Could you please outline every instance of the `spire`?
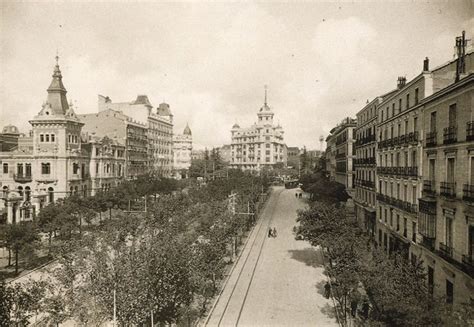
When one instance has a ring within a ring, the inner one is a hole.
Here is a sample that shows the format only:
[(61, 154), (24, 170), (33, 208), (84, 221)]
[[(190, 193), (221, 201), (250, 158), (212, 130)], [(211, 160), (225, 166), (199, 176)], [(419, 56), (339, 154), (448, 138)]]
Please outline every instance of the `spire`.
[(185, 135), (190, 135), (191, 137), (192, 133), (189, 127), (188, 123), (187, 123), (183, 133)]
[(52, 114), (58, 115), (64, 115), (69, 108), (66, 96), (67, 92), (62, 82), (62, 76), (61, 71), (59, 65), (59, 57), (57, 52), (55, 59), (56, 59), (56, 63), (52, 77), (53, 78), (50, 85), (47, 90), (48, 94), (47, 102), (51, 105)]
[(267, 92), (268, 86), (266, 85), (264, 85), (265, 92), (264, 105), (267, 106)]

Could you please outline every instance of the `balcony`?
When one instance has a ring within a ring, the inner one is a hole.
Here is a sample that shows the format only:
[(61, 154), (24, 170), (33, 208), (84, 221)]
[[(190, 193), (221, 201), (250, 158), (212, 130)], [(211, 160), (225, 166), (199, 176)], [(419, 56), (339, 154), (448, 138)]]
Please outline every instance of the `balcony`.
[(371, 157), (367, 158), (360, 158), (354, 159), (354, 165), (373, 165), (377, 162), (376, 161), (375, 157)]
[(419, 212), (424, 214), (431, 215), (436, 217), (436, 201), (430, 200), (428, 200), (420, 198), (419, 201)]
[(463, 200), (469, 202), (473, 202), (474, 204), (474, 185), (466, 184), (464, 184), (463, 187)]
[(30, 175), (20, 174), (14, 174), (14, 176), (13, 176), (15, 181), (21, 183), (25, 183), (30, 182), (32, 181), (32, 177), (30, 173)]
[(422, 240), (420, 244), (427, 249), (433, 252), (434, 252), (435, 248), (435, 240), (434, 238), (430, 238), (423, 236)]
[(439, 243), (439, 252), (441, 256), (445, 258), (449, 258), (449, 259), (453, 257), (453, 249), (452, 247), (447, 245), (443, 243)]
[(471, 122), (467, 122), (466, 131), (466, 141), (473, 141), (474, 139), (474, 121), (469, 121)]
[(455, 126), (452, 126), (444, 128), (443, 137), (443, 144), (451, 144), (457, 142), (457, 127)]
[(474, 259), (473, 254), (469, 255), (463, 255), (462, 258), (462, 264), (465, 269), (471, 276), (474, 276)]
[(436, 195), (435, 182), (436, 181), (424, 180), (423, 183), (423, 190), (422, 188), (423, 193), (427, 196), (434, 196)]
[(428, 132), (426, 135), (426, 147), (432, 147), (437, 145), (437, 139), (436, 141), (437, 136), (437, 132), (435, 131), (433, 132)]
[(450, 198), (455, 198), (456, 196), (455, 187), (455, 183), (443, 182), (441, 182), (440, 185), (440, 195)]

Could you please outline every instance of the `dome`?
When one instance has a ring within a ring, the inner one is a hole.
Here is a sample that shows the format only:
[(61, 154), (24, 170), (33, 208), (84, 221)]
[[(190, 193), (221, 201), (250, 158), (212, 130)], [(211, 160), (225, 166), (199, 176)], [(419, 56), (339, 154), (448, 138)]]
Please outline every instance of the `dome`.
[(240, 127), (236, 122), (232, 127), (232, 129), (236, 129), (240, 128)]
[(19, 134), (19, 131), (17, 127), (13, 125), (8, 125), (4, 127), (2, 133), (7, 134)]
[(165, 103), (160, 103), (157, 109), (157, 114), (163, 116), (171, 116), (171, 113), (169, 104)]
[(184, 130), (183, 134), (186, 135), (192, 135), (191, 129), (189, 128), (188, 124), (187, 124)]

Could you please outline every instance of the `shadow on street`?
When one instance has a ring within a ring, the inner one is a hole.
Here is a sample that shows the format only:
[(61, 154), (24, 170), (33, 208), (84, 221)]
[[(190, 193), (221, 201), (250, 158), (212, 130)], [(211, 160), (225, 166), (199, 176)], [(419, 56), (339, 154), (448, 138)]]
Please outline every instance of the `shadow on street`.
[(318, 267), (322, 267), (323, 263), (321, 257), (318, 253), (318, 251), (313, 248), (309, 247), (301, 250), (291, 250), (287, 251), (291, 254), (291, 258), (300, 262), (302, 262), (309, 266), (316, 268)]

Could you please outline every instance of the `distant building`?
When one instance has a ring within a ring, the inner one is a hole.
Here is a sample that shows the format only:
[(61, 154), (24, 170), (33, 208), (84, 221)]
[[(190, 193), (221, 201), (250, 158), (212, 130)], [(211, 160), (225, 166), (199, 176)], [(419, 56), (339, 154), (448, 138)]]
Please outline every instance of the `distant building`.
[(120, 103), (113, 103), (109, 97), (98, 95), (98, 108), (100, 112), (110, 109), (121, 112), (135, 121), (146, 124), (147, 128), (148, 152), (148, 167), (150, 171), (159, 175), (171, 177), (173, 168), (173, 116), (171, 113), (169, 104), (162, 103), (155, 110), (146, 95), (138, 95), (135, 101)]
[(336, 148), (335, 137), (331, 134), (327, 136), (326, 141), (327, 146), (326, 149), (325, 153), (326, 167), (327, 174), (329, 178), (331, 181), (335, 181), (336, 175)]
[(124, 174), (127, 179), (134, 179), (148, 172), (148, 151), (147, 128), (145, 124), (135, 121), (121, 112), (110, 109), (105, 109), (97, 113), (77, 115), (84, 124), (81, 132), (85, 133), (86, 141), (90, 141), (106, 137), (111, 140), (125, 146), (125, 156), (126, 160), (124, 170)]
[(187, 124), (182, 134), (174, 135), (173, 153), (174, 157), (174, 176), (180, 179), (189, 177), (189, 169), (191, 165), (192, 155), (192, 134), (191, 130)]
[[(354, 131), (356, 126), (356, 120), (352, 118), (347, 117), (339, 124), (330, 131), (331, 135), (326, 140), (328, 149), (330, 153), (328, 157), (331, 162), (329, 163), (330, 175), (337, 182), (345, 186), (348, 193), (352, 195), (353, 187), (354, 172), (353, 167), (353, 160), (355, 156), (354, 139), (355, 135)], [(332, 167), (333, 163), (335, 165), (335, 169)]]
[(17, 127), (12, 125), (8, 125), (3, 128), (2, 133), (0, 133), (0, 151), (10, 151), (14, 148), (18, 146), (18, 138), (20, 137), (20, 133)]
[(287, 158), (286, 147), (283, 136), (284, 132), (281, 126), (273, 123), (274, 114), (267, 102), (267, 94), (265, 89), (265, 100), (263, 105), (257, 114), (258, 122), (247, 128), (242, 128), (236, 123), (231, 130), (231, 158), (230, 167), (245, 170), (260, 171), (263, 167), (271, 168), (278, 164), (287, 165)]
[(300, 167), (300, 149), (297, 147), (287, 147), (287, 166), (290, 167), (297, 169), (301, 168)]
[(205, 156), (205, 150), (192, 150), (191, 155), (191, 159), (194, 160), (204, 160)]

